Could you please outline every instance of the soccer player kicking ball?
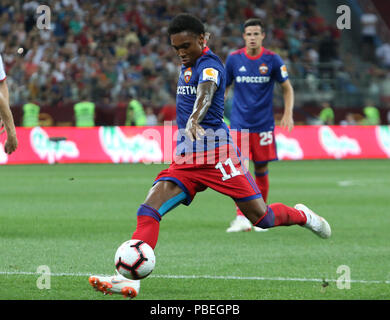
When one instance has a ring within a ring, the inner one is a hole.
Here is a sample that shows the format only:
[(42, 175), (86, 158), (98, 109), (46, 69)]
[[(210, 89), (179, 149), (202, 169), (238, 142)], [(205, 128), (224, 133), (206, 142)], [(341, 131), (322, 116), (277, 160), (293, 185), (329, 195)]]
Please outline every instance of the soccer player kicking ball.
[[(273, 93), (275, 81), (280, 83), (283, 92), (284, 112), (281, 122), (281, 126), (291, 131), (294, 125), (292, 113), (293, 114), (294, 92), (289, 80), (287, 70), (281, 58), (276, 54), (264, 48), (262, 43), (265, 36), (264, 25), (260, 19), (252, 18), (244, 22), (244, 35), (245, 47), (231, 53), (226, 60), (226, 71), (227, 77), (226, 82), (227, 88), (234, 82), (233, 101), (231, 116), (231, 129), (237, 131), (237, 145), (243, 153), (243, 157), (247, 159), (246, 163), (249, 167), (249, 159), (251, 154), (254, 165), (256, 183), (260, 189), (264, 200), (266, 203), (269, 189), (268, 168), (268, 162), (277, 160), (276, 145), (274, 131), (275, 124), (273, 110)], [(251, 223), (236, 205), (236, 217), (226, 231), (231, 232), (249, 231), (253, 228)], [(254, 231), (267, 231), (267, 229), (254, 227)], [(245, 154), (247, 150), (249, 154)]]
[[(171, 21), (168, 30), (171, 44), (182, 62), (182, 66), (177, 88), (177, 124), (179, 129), (176, 158), (168, 168), (159, 173), (143, 204), (141, 204), (137, 212), (137, 227), (131, 238), (147, 242), (154, 250), (158, 239), (160, 222), (166, 213), (180, 204), (190, 205), (197, 192), (204, 191), (209, 187), (232, 198), (253, 225), (263, 228), (270, 228), (278, 226), (300, 225), (308, 228), (322, 238), (329, 238), (331, 234), (330, 226), (325, 220), (300, 203), (293, 208), (280, 203), (266, 205), (260, 191), (238, 156), (239, 152), (233, 143), (228, 128), (223, 120), (225, 84), (225, 71), (222, 61), (204, 44), (205, 29), (201, 21), (189, 14), (180, 14)], [(105, 293), (119, 293), (134, 298), (140, 290), (140, 280), (128, 280), (118, 274), (110, 277), (91, 276), (88, 281), (96, 289)]]
[(7, 139), (4, 145), (4, 149), (5, 153), (10, 154), (14, 152), (17, 149), (18, 143), (13, 117), (10, 109), (9, 102), (9, 95), (8, 86), (6, 80), (6, 74), (4, 68), (3, 61), (0, 55), (0, 133), (1, 135), (5, 130), (7, 134)]

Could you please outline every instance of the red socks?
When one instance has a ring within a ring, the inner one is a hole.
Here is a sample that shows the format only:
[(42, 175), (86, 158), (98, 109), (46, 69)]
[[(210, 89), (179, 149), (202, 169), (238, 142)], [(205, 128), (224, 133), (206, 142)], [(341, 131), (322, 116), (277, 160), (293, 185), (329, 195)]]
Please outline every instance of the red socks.
[(135, 231), (133, 234), (131, 239), (135, 239), (144, 241), (148, 244), (154, 249), (157, 243), (159, 232), (159, 224), (161, 217), (157, 210), (149, 206), (142, 204), (138, 210), (137, 215), (137, 226)]
[(268, 206), (271, 208), (274, 213), (275, 217), (275, 226), (283, 226), (296, 225), (294, 224), (300, 225), (304, 225), (306, 222), (306, 215), (300, 211), (294, 208), (290, 207), (287, 206), (281, 203), (274, 203)]
[(257, 184), (261, 192), (265, 203), (267, 203), (268, 192), (269, 190), (269, 186), (268, 169), (266, 172), (261, 174), (255, 173), (256, 180), (256, 184)]
[(259, 219), (254, 225), (263, 228), (269, 228), (277, 226), (302, 225), (306, 224), (306, 218), (305, 214), (298, 210), (294, 208), (289, 207), (281, 203), (276, 203), (269, 205), (266, 214)]
[[(277, 226), (302, 225), (306, 224), (306, 217), (304, 213), (294, 208), (289, 207), (281, 203), (274, 203), (269, 205), (266, 214), (259, 219), (254, 225), (263, 228), (269, 228)], [(132, 236), (132, 239), (142, 240), (150, 245), (154, 249), (158, 241), (159, 229), (159, 223), (161, 219), (161, 216), (158, 211), (148, 205), (142, 204), (137, 212), (137, 226), (135, 231)]]

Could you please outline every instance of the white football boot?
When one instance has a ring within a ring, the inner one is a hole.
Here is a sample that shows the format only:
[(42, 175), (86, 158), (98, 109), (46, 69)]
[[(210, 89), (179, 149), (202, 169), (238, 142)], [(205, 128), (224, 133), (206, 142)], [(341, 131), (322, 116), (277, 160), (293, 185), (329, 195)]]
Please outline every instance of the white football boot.
[(134, 298), (138, 295), (140, 288), (140, 280), (132, 280), (128, 279), (117, 273), (116, 275), (112, 276), (101, 276), (93, 275), (89, 277), (89, 281), (90, 285), (96, 289), (94, 290), (101, 291), (104, 295), (108, 294), (112, 295), (113, 293), (118, 294), (122, 294), (124, 298), (130, 298), (130, 299)]
[(251, 223), (246, 217), (242, 216), (236, 216), (236, 218), (231, 222), (230, 227), (225, 231), (229, 233), (234, 232), (240, 232), (245, 231), (243, 232), (251, 231), (252, 227), (252, 225)]
[(306, 215), (307, 221), (305, 225), (304, 226), (320, 237), (325, 239), (330, 237), (331, 235), (331, 230), (330, 226), (326, 220), (322, 217), (318, 215), (311, 210), (309, 208), (302, 204), (295, 204), (294, 208), (301, 211)]

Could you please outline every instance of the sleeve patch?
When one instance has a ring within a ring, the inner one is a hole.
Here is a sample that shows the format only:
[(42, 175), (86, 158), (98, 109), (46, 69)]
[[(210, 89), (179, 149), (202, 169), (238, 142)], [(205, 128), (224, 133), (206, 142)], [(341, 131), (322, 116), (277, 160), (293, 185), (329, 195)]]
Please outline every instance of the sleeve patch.
[(212, 81), (216, 83), (218, 85), (219, 82), (218, 79), (219, 74), (218, 70), (217, 70), (213, 68), (204, 68), (202, 74), (202, 81)]
[(287, 78), (288, 76), (288, 74), (287, 69), (285, 65), (282, 65), (280, 68), (281, 75), (283, 78)]

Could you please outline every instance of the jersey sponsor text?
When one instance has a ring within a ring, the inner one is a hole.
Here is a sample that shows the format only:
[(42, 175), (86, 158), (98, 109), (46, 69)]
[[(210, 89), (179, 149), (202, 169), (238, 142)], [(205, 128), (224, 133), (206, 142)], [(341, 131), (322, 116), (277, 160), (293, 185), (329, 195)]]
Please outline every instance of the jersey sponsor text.
[(236, 82), (239, 83), (267, 83), (270, 81), (270, 77), (258, 76), (237, 76), (236, 78)]
[(191, 85), (187, 86), (178, 86), (177, 89), (177, 94), (184, 95), (196, 95), (197, 91), (197, 88), (194, 86), (190, 86)]

